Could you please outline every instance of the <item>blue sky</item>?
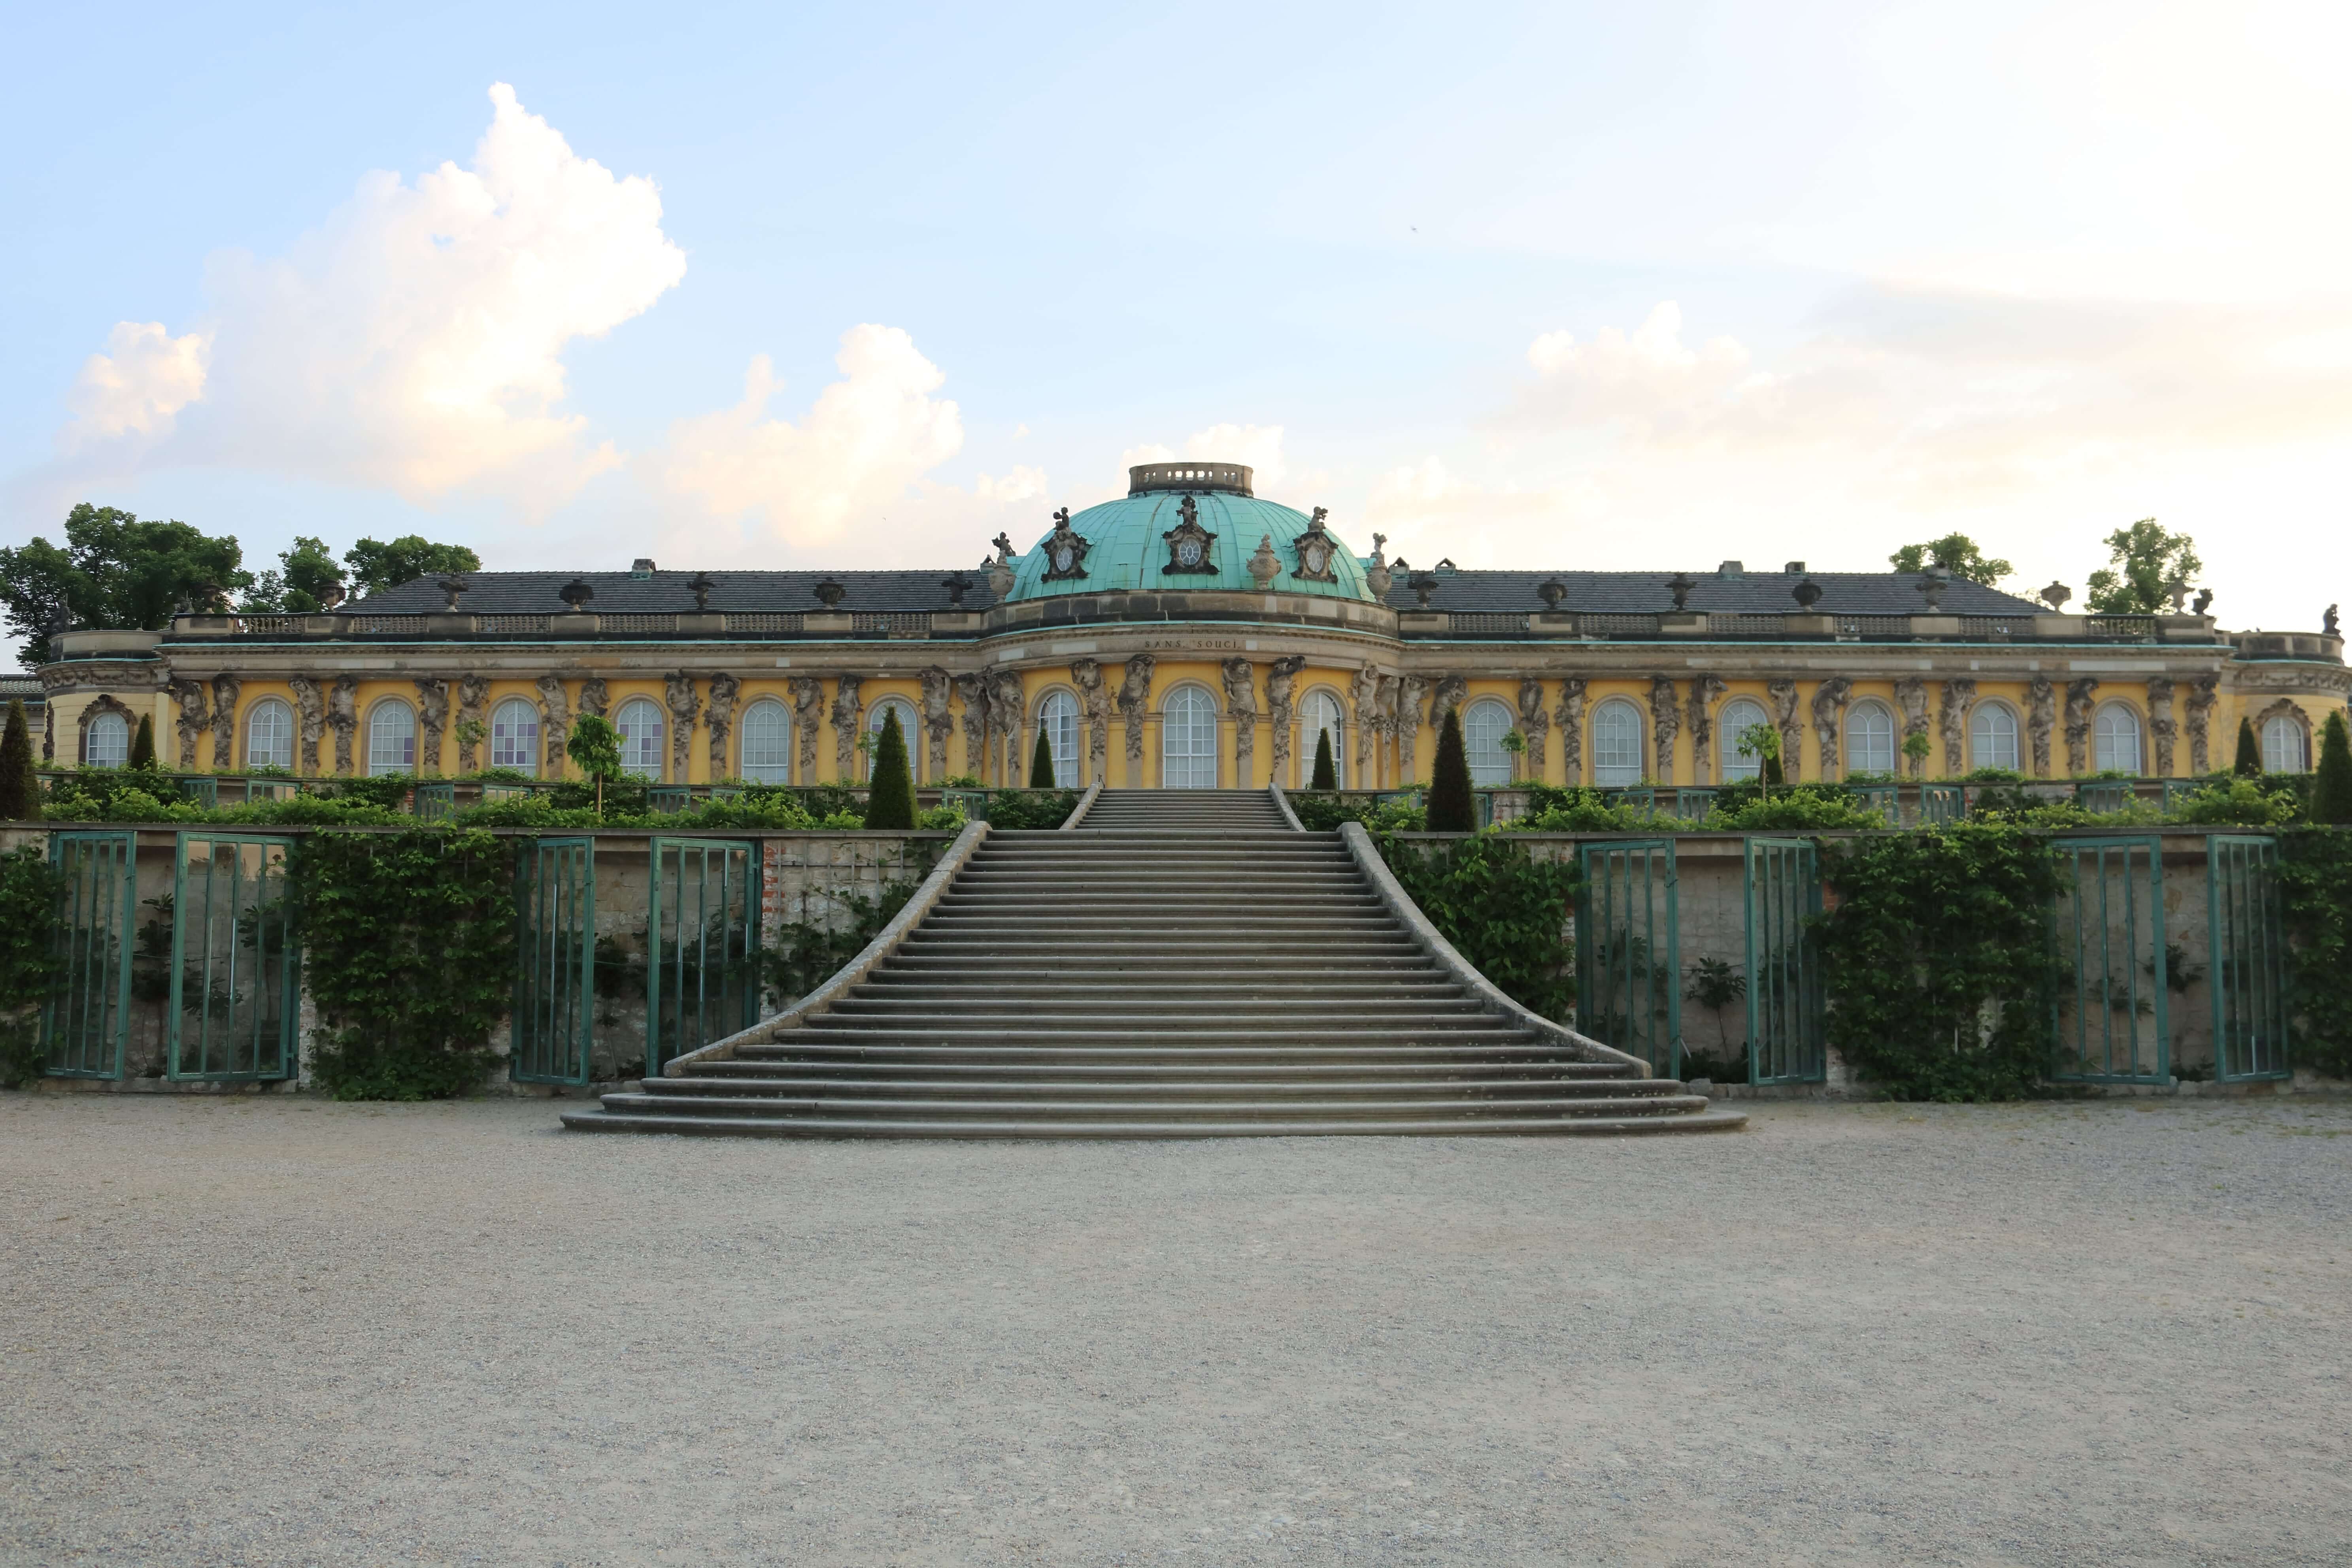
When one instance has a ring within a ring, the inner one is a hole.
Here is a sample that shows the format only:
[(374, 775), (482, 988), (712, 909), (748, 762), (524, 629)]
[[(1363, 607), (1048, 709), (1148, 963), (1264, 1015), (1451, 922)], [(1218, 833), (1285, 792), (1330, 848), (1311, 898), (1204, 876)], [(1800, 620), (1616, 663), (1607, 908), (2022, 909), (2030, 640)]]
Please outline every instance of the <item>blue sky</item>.
[(2147, 514), (2196, 535), (2227, 624), (2312, 626), (2342, 580), (2352, 447), (2352, 312), (2338, 160), (2352, 118), (2328, 67), (2351, 41), (2341, 6), (1807, 5), (835, 8), (165, 8), (16, 13), (0, 124), (20, 153), (0, 174), (10, 234), (0, 340), (0, 542), (21, 542), (85, 498), (235, 533), (262, 561), (292, 536), (417, 531), (473, 544), (491, 565), (970, 565), (1001, 527), (1028, 541), (1053, 510), (1115, 494), (1126, 463), (1166, 453), (1255, 461), (1264, 494), (1331, 512), (1351, 543), (1471, 564), (1694, 569), (1729, 558), (1852, 569), (1956, 527), (2018, 563), (2017, 589), (2084, 582), (2106, 531)]

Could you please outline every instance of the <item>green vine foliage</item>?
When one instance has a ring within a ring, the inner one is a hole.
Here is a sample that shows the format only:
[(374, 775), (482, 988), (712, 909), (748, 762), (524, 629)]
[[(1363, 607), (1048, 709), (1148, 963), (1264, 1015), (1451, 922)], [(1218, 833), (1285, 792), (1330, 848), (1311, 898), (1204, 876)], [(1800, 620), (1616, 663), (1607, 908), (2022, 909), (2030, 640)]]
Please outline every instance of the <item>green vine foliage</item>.
[(2323, 827), (2292, 833), (2284, 837), (2282, 873), (2284, 924), (2290, 945), (2294, 1001), (2294, 1059), (2297, 1065), (2338, 1077), (2352, 1076), (2352, 831)]
[(1439, 842), (1413, 843), (1388, 836), (1378, 846), (1405, 891), (1463, 956), (1514, 1000), (1545, 1016), (1565, 1022), (1575, 999), (1572, 946), (1565, 940), (1569, 911), (1579, 880), (1573, 863), (1538, 859), (1507, 837), (1488, 834)]
[(808, 994), (858, 954), (898, 914), (920, 885), (919, 879), (890, 881), (872, 895), (837, 889), (828, 896), (850, 913), (849, 923), (838, 929), (825, 922), (797, 921), (785, 924), (761, 955), (762, 979), (781, 1005), (787, 1005)]
[(1818, 782), (1780, 786), (1760, 780), (1734, 782), (1720, 788), (1704, 825), (1710, 830), (1748, 832), (1816, 831), (1883, 828), (1887, 825), (1881, 811), (1864, 807), (1854, 791), (1842, 784)]
[(303, 921), (306, 976), (323, 1029), (313, 1069), (317, 1081), (340, 1100), (425, 1100), (455, 1097), (478, 1088), (493, 1063), (488, 1037), (510, 1007), (515, 960), (514, 846), (481, 831), (420, 829), (398, 835), (318, 835), (305, 840), (294, 858), (294, 883)]
[(16, 1088), (39, 1076), (43, 1067), (39, 1037), (39, 1011), (56, 974), (58, 961), (52, 942), (61, 880), (41, 850), (26, 846), (0, 856), (0, 1087)]
[(1426, 825), (1426, 811), (1400, 797), (1382, 802), (1375, 794), (1334, 794), (1296, 793), (1286, 797), (1305, 831), (1335, 832), (1342, 822), (1360, 822), (1376, 838), (1387, 833), (1424, 831)]
[(1003, 790), (994, 793), (989, 805), (988, 820), (992, 829), (1057, 829), (1076, 808), (1079, 792), (1050, 789), (1024, 791)]
[(2059, 860), (2045, 840), (2013, 826), (1970, 823), (1823, 846), (1824, 881), (1836, 894), (1835, 907), (1821, 920), (1830, 1044), (1874, 1085), (1896, 1099), (1942, 1100), (2011, 1100), (2039, 1092), (2054, 1051), (2053, 1005), (2063, 974), (2048, 934), (2048, 912), (2063, 881)]
[(1659, 829), (1666, 826), (1654, 811), (1612, 801), (1595, 789), (1580, 786), (1561, 787), (1538, 784), (1529, 785), (1527, 815), (1500, 826), (1501, 832), (1624, 832)]

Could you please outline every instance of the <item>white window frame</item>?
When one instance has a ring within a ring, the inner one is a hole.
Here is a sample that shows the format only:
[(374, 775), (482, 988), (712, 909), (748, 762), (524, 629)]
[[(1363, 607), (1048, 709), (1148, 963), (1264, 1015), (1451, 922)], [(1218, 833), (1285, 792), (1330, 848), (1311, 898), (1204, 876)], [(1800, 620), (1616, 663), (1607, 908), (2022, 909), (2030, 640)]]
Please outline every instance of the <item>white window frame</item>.
[(365, 770), (367, 776), (415, 776), (417, 770), (417, 722), (415, 709), (401, 698), (384, 698), (373, 704), (367, 713)]
[(1465, 705), (1461, 719), (1465, 751), (1474, 788), (1506, 788), (1511, 782), (1511, 755), (1501, 744), (1502, 738), (1516, 727), (1516, 715), (1509, 706), (1492, 697), (1484, 697)]
[(2263, 721), (2259, 737), (2263, 767), (2266, 773), (2297, 773), (2311, 770), (2304, 730), (2294, 715), (2281, 713)]
[[(1591, 750), (1594, 784), (1606, 788), (1638, 784), (1646, 773), (1643, 760), (1643, 745), (1645, 736), (1641, 709), (1633, 702), (1620, 696), (1602, 700), (1593, 710)], [(1609, 760), (1617, 755), (1630, 756), (1630, 762)], [(1630, 749), (1619, 750), (1630, 733)], [(1622, 732), (1609, 733), (1613, 725)], [(1622, 718), (1622, 727), (1614, 722)]]
[(1161, 784), (1168, 788), (1217, 788), (1219, 780), (1220, 762), (1219, 710), (1214, 697), (1203, 688), (1186, 684), (1171, 690), (1163, 701), (1161, 714)]
[[(257, 700), (247, 713), (244, 764), (248, 769), (258, 766), (292, 768), (295, 752), (294, 710), (282, 700), (272, 697)], [(271, 725), (268, 742), (259, 741), (265, 720)]]
[(1300, 705), (1301, 742), (1298, 756), (1298, 784), (1302, 789), (1311, 784), (1318, 735), (1328, 731), (1331, 737), (1335, 783), (1341, 789), (1347, 788), (1344, 708), (1334, 692), (1319, 689), (1309, 692)]
[(1969, 716), (1969, 764), (1971, 768), (2001, 768), (2012, 771), (2021, 771), (2021, 728), (2015, 711), (2000, 701), (1980, 702)]
[[(754, 783), (782, 784), (790, 783), (794, 736), (791, 712), (784, 703), (773, 697), (762, 697), (747, 705), (739, 726), (739, 775)], [(766, 727), (775, 726), (772, 734)]]
[[(614, 724), (621, 738), (621, 767), (623, 775), (657, 784), (663, 778), (667, 715), (661, 705), (644, 696), (629, 698), (615, 710)], [(631, 716), (641, 711), (651, 715), (650, 725)]]
[[(2119, 770), (2138, 777), (2145, 771), (2145, 726), (2137, 711), (2125, 703), (2116, 702), (2101, 705), (2094, 719), (2091, 768), (2095, 773)], [(2128, 758), (2122, 757), (2115, 731), (2117, 721), (2129, 722), (2132, 751)]]
[[(1898, 767), (1897, 727), (1893, 710), (1883, 702), (1868, 700), (1856, 703), (1850, 711), (1846, 728), (1848, 773), (1896, 773)], [(1866, 725), (1873, 720), (1885, 726), (1883, 733)], [(1883, 754), (1877, 742), (1884, 741)]]
[[(108, 711), (94, 716), (87, 725), (84, 740), (84, 761), (88, 765), (116, 768), (127, 766), (132, 733), (129, 720), (123, 714)], [(101, 755), (101, 735), (106, 738)]]
[[(490, 728), (488, 766), (516, 769), (537, 777), (541, 767), (541, 713), (537, 704), (525, 697), (510, 696), (493, 705)], [(518, 711), (527, 715), (527, 728), (520, 732), (529, 738), (520, 747), (522, 761), (503, 760), (500, 754), (502, 717)]]
[(1770, 724), (1769, 712), (1751, 697), (1735, 697), (1723, 705), (1717, 721), (1718, 770), (1720, 782), (1727, 784), (1759, 779), (1762, 772), (1762, 757), (1744, 752), (1739, 748), (1739, 733), (1752, 724)]
[(1075, 696), (1067, 690), (1057, 689), (1047, 692), (1039, 703), (1035, 720), (1040, 730), (1048, 734), (1056, 787), (1066, 789), (1078, 787), (1080, 771), (1078, 753), (1083, 743), (1079, 705)]

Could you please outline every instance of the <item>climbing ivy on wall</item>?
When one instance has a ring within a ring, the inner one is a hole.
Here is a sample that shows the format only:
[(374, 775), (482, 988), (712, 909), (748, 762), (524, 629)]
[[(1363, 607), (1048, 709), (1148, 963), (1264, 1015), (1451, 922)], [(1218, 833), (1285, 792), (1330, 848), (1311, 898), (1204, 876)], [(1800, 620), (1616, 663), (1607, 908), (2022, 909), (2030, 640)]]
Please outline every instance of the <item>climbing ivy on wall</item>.
[(453, 1098), (478, 1086), (492, 1064), (489, 1036), (510, 1009), (515, 962), (514, 844), (484, 832), (423, 829), (395, 834), (320, 834), (306, 838), (293, 860), (303, 927), (305, 976), (322, 1026), (313, 1076), (339, 1100), (409, 1100)]
[(2335, 1076), (2352, 1076), (2352, 830), (2318, 828), (2284, 835), (2282, 873), (2284, 922), (2292, 954), (2294, 1027), (2293, 1058), (2295, 1064)]
[(1384, 836), (1378, 846), (1403, 889), (1464, 957), (1514, 1000), (1546, 1017), (1565, 1022), (1574, 1001), (1573, 952), (1565, 934), (1579, 873), (1570, 862), (1535, 859), (1522, 845), (1495, 835), (1482, 836), (1420, 844)]
[(2049, 912), (2063, 879), (2060, 862), (2047, 840), (2006, 825), (1963, 824), (1823, 847), (1823, 875), (1836, 903), (1821, 921), (1830, 1043), (1875, 1087), (1900, 1100), (1967, 1100), (2019, 1098), (2039, 1091), (2055, 1047), (2053, 1007), (2063, 973), (2049, 936)]
[(26, 846), (0, 856), (0, 1087), (14, 1088), (38, 1076), (42, 1069), (39, 1037), (39, 1010), (57, 970), (54, 939), (59, 879), (41, 850)]

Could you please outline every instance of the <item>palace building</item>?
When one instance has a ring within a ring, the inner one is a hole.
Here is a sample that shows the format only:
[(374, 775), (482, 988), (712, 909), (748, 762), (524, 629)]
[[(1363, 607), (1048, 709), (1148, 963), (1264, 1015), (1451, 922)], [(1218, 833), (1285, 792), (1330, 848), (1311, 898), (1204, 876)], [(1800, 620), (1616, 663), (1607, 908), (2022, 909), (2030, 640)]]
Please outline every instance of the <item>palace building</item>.
[(1995, 766), (2045, 779), (2104, 773), (2179, 778), (2230, 764), (2239, 719), (2252, 721), (2272, 771), (2308, 769), (2317, 724), (2352, 691), (2332, 613), (2317, 634), (2227, 633), (2198, 605), (2146, 616), (2063, 614), (2058, 587), (2038, 603), (1937, 574), (1808, 572), (1804, 564), (1635, 573), (1416, 567), (1356, 550), (1312, 512), (1255, 497), (1246, 466), (1176, 462), (1132, 468), (1129, 495), (1055, 521), (1025, 552), (1001, 535), (994, 556), (974, 571), (762, 572), (494, 572), (411, 583), (319, 616), (182, 614), (167, 631), (68, 630), (39, 673), (54, 762), (121, 763), (140, 715), (154, 717), (160, 762), (189, 771), (283, 767), (303, 775), (469, 773), (490, 766), (561, 778), (568, 728), (583, 712), (616, 724), (631, 773), (670, 784), (856, 782), (866, 762), (857, 740), (897, 712), (923, 784), (960, 775), (1021, 784), (1041, 730), (1064, 784), (1170, 788), (1301, 786), (1327, 731), (1346, 788), (1391, 788), (1427, 780), (1442, 716), (1458, 709), (1476, 784), (1709, 784), (1754, 774), (1735, 737), (1759, 722), (1778, 729), (1790, 777), (1948, 776)]

